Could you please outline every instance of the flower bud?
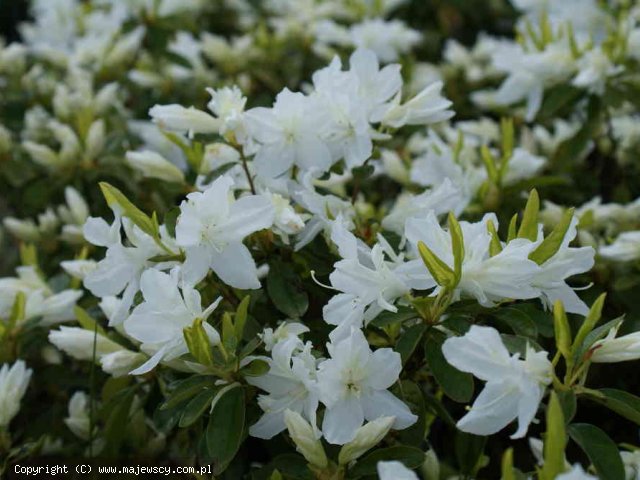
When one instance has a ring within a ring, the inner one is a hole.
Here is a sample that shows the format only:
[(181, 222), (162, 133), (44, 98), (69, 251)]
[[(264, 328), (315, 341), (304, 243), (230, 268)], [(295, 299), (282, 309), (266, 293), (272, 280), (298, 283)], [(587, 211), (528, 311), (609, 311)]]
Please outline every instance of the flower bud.
[(93, 122), (88, 131), (85, 143), (86, 157), (90, 160), (94, 159), (103, 151), (105, 144), (105, 123), (101, 118)]
[(288, 409), (284, 412), (284, 420), (288, 430), (289, 434), (296, 445), (297, 451), (302, 454), (309, 463), (320, 468), (325, 468), (329, 463), (321, 443), (311, 425), (298, 413)]
[(68, 405), (68, 415), (64, 420), (64, 422), (69, 429), (79, 438), (85, 440), (89, 438), (90, 434), (90, 423), (88, 401), (88, 397), (84, 392), (78, 391), (73, 394)]
[(168, 105), (156, 105), (149, 110), (149, 114), (153, 119), (153, 121), (163, 129), (181, 132), (189, 132), (189, 137), (196, 133), (218, 133), (220, 125), (220, 121), (212, 116), (204, 112), (191, 107), (187, 108), (177, 104), (172, 104)]
[(30, 141), (26, 141), (21, 144), (33, 161), (42, 166), (53, 169), (58, 168), (64, 165), (64, 163), (52, 149), (47, 146)]
[(12, 217), (6, 217), (3, 221), (4, 227), (14, 236), (20, 240), (27, 242), (37, 242), (40, 238), (40, 233), (38, 227), (32, 219), (22, 220)]
[(607, 337), (595, 343), (593, 349), (593, 354), (590, 361), (597, 363), (612, 363), (635, 360), (640, 358), (640, 332), (635, 332), (615, 339), (616, 329), (612, 329)]
[(100, 360), (100, 363), (103, 371), (115, 377), (119, 377), (127, 375), (132, 370), (144, 363), (146, 357), (140, 353), (124, 349), (104, 355)]
[(388, 416), (386, 417), (381, 417), (364, 425), (357, 430), (354, 440), (344, 445), (339, 454), (339, 465), (345, 465), (355, 460), (377, 444), (384, 438), (391, 428), (395, 420), (395, 416)]
[(94, 346), (94, 338), (96, 343), (95, 348), (95, 353), (97, 360), (103, 356), (124, 349), (120, 345), (100, 334), (96, 335), (93, 331), (78, 327), (71, 327), (61, 326), (59, 330), (53, 330), (49, 332), (48, 340), (58, 348), (77, 360), (90, 360), (93, 358)]
[(145, 34), (145, 27), (139, 26), (119, 39), (107, 55), (104, 64), (105, 68), (111, 68), (119, 66), (128, 61), (133, 57), (140, 46)]
[(0, 428), (4, 428), (8, 426), (10, 422), (20, 409), (20, 403), (25, 392), (32, 374), (32, 370), (27, 368), (24, 361), (18, 359), (10, 368), (8, 364), (4, 364), (0, 370)]
[(70, 186), (65, 187), (65, 194), (66, 206), (62, 206), (58, 208), (58, 214), (64, 222), (68, 224), (83, 225), (89, 216), (89, 209), (87, 203), (78, 191)]
[(97, 263), (93, 260), (70, 260), (68, 261), (62, 261), (61, 265), (64, 270), (68, 274), (72, 277), (77, 278), (83, 280), (87, 274), (91, 272), (97, 268)]
[(126, 158), (128, 165), (140, 172), (144, 176), (150, 178), (157, 178), (169, 182), (174, 182), (179, 183), (184, 182), (184, 173), (176, 166), (157, 153), (149, 150), (142, 151), (131, 151), (126, 153)]

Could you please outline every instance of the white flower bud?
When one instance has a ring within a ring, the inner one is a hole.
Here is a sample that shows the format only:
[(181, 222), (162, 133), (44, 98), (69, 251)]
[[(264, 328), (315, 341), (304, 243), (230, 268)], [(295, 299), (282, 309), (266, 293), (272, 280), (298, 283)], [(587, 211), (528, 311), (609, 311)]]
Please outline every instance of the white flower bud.
[(115, 377), (119, 377), (127, 375), (132, 370), (141, 365), (146, 360), (146, 356), (140, 353), (124, 349), (104, 355), (100, 360), (100, 363), (103, 371)]
[(0, 428), (6, 428), (10, 422), (20, 409), (20, 403), (25, 393), (32, 374), (32, 370), (27, 368), (24, 361), (18, 359), (10, 368), (8, 364), (4, 364), (0, 370)]
[(385, 170), (391, 178), (401, 184), (405, 185), (410, 182), (410, 174), (409, 169), (405, 166), (400, 157), (394, 150), (383, 149), (381, 153), (381, 159)]
[(55, 169), (64, 166), (64, 163), (52, 149), (47, 146), (30, 141), (24, 141), (22, 144), (23, 147), (31, 157), (34, 162), (45, 167)]
[(90, 360), (93, 358), (94, 344), (94, 336), (96, 341), (95, 350), (97, 360), (103, 356), (124, 349), (120, 345), (105, 337), (99, 334), (95, 335), (93, 331), (78, 327), (71, 327), (61, 326), (59, 330), (53, 330), (49, 332), (49, 341), (58, 348), (77, 360)]
[(147, 150), (141, 151), (130, 151), (126, 153), (126, 159), (129, 166), (140, 172), (143, 176), (151, 178), (157, 178), (169, 182), (174, 182), (179, 183), (184, 182), (184, 174), (179, 168), (154, 151)]
[(399, 104), (399, 96), (394, 100), (394, 104), (384, 115), (382, 119), (382, 124), (397, 128), (406, 125), (426, 125), (440, 122), (450, 118), (455, 114), (448, 108), (453, 104), (440, 94), (444, 83), (440, 82), (434, 82), (413, 98), (403, 104)]
[(615, 339), (617, 329), (612, 329), (607, 336), (607, 337), (595, 343), (593, 347), (593, 353), (590, 361), (597, 363), (613, 363), (640, 359), (640, 332), (635, 332)]
[(61, 144), (61, 149), (57, 156), (63, 164), (70, 164), (75, 162), (78, 158), (81, 149), (79, 140), (75, 132), (68, 125), (55, 121), (50, 121), (49, 127), (57, 141)]
[(355, 460), (377, 444), (385, 437), (391, 428), (395, 420), (395, 416), (388, 416), (386, 417), (381, 417), (366, 424), (357, 429), (355, 439), (344, 445), (339, 454), (339, 465), (345, 465)]
[(30, 219), (22, 220), (12, 217), (6, 217), (3, 222), (4, 227), (14, 236), (20, 240), (27, 242), (34, 242), (40, 240), (40, 232), (34, 221)]
[(118, 82), (113, 82), (106, 85), (99, 90), (94, 99), (94, 106), (97, 114), (102, 114), (107, 111), (119, 102), (117, 97), (119, 86)]
[(379, 480), (418, 480), (418, 476), (414, 472), (410, 470), (399, 461), (380, 461), (377, 465), (377, 469)]
[(287, 235), (291, 235), (299, 233), (305, 226), (303, 219), (298, 215), (290, 204), (289, 200), (278, 194), (271, 194), (271, 201), (275, 210), (275, 218), (274, 223), (276, 228)]
[(187, 108), (177, 104), (171, 104), (169, 105), (156, 105), (149, 110), (149, 114), (153, 119), (153, 121), (163, 129), (181, 132), (189, 132), (189, 136), (193, 136), (194, 133), (218, 133), (221, 122), (217, 119), (210, 115), (193, 107)]
[(133, 57), (140, 46), (145, 34), (145, 27), (139, 26), (119, 39), (108, 54), (104, 63), (105, 68), (113, 68), (119, 66), (128, 61)]
[(94, 121), (89, 129), (85, 142), (85, 153), (87, 158), (91, 160), (95, 159), (100, 154), (104, 148), (106, 135), (105, 128), (105, 124), (102, 118)]
[(64, 418), (64, 422), (71, 431), (79, 438), (85, 440), (89, 438), (90, 434), (90, 425), (88, 397), (84, 392), (79, 391), (74, 393), (69, 402), (68, 407), (68, 417)]
[(97, 263), (93, 260), (71, 260), (69, 261), (62, 261), (61, 264), (66, 273), (75, 278), (83, 280), (87, 274), (93, 271), (97, 268)]
[(296, 445), (297, 451), (302, 454), (309, 463), (320, 468), (325, 468), (329, 463), (321, 443), (311, 425), (298, 413), (288, 409), (284, 412), (284, 420), (288, 430), (289, 434)]
[(81, 194), (74, 188), (68, 185), (65, 189), (65, 195), (66, 205), (58, 207), (58, 213), (61, 219), (67, 224), (83, 225), (89, 216), (89, 209), (87, 204)]

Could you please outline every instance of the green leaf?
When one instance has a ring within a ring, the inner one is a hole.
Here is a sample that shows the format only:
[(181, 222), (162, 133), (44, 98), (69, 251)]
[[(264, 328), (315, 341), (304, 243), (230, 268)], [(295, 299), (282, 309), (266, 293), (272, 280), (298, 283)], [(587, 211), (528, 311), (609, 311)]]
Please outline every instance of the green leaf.
[(587, 108), (587, 120), (583, 122), (582, 127), (574, 136), (562, 142), (557, 148), (552, 160), (552, 163), (564, 170), (569, 170), (579, 159), (595, 136), (601, 126), (603, 109), (601, 100), (595, 96), (591, 96)]
[(286, 315), (290, 318), (295, 319), (302, 317), (307, 310), (309, 305), (308, 294), (303, 288), (301, 280), (293, 269), (292, 264), (287, 264), (281, 261), (275, 261), (270, 264), (270, 268), (267, 277), (267, 291), (271, 300), (277, 309)]
[(369, 324), (379, 328), (383, 328), (397, 323), (401, 323), (418, 318), (418, 313), (413, 308), (400, 306), (397, 312), (393, 312), (385, 310), (373, 319)]
[(191, 399), (184, 409), (179, 421), (179, 426), (182, 428), (188, 427), (195, 423), (210, 406), (213, 399), (219, 389), (207, 388)]
[(256, 359), (251, 362), (247, 365), (243, 367), (240, 371), (241, 375), (252, 377), (261, 376), (267, 373), (270, 368), (269, 364), (265, 361), (260, 359)]
[(165, 214), (164, 219), (164, 225), (168, 233), (171, 237), (175, 237), (175, 229), (178, 218), (180, 214), (180, 210), (179, 207), (173, 207)]
[(115, 395), (105, 406), (102, 414), (105, 418), (104, 435), (107, 445), (105, 449), (112, 454), (117, 452), (127, 433), (128, 420), (132, 404), (135, 394), (135, 388), (131, 387), (122, 390)]
[(461, 473), (468, 475), (475, 475), (481, 457), (488, 437), (470, 434), (457, 430), (455, 440), (455, 453)]
[(522, 222), (518, 231), (517, 236), (519, 238), (524, 238), (533, 242), (536, 241), (538, 233), (539, 196), (537, 192), (534, 188), (530, 193), (524, 212)]
[(160, 407), (160, 410), (165, 410), (170, 409), (191, 398), (204, 389), (214, 386), (215, 377), (201, 375), (197, 375), (176, 382), (169, 387), (171, 392), (169, 396)]
[(561, 406), (565, 423), (566, 424), (570, 423), (575, 415), (577, 408), (577, 402), (576, 395), (573, 390), (564, 390), (557, 392), (558, 400)]
[(425, 344), (425, 355), (429, 369), (438, 383), (442, 388), (445, 394), (456, 402), (463, 403), (469, 402), (473, 394), (474, 387), (473, 378), (471, 374), (459, 371), (448, 363), (442, 353), (442, 347), (445, 337), (441, 332), (432, 329), (428, 334)]
[(572, 208), (565, 211), (560, 221), (552, 231), (541, 243), (535, 250), (530, 253), (529, 259), (535, 262), (539, 265), (543, 264), (557, 253), (562, 243), (569, 228), (574, 215), (574, 209)]
[(209, 338), (203, 326), (203, 321), (200, 317), (194, 320), (192, 325), (183, 329), (183, 334), (189, 351), (196, 360), (200, 363), (207, 366), (212, 366), (214, 363), (213, 358), (213, 354)]
[(489, 179), (495, 184), (498, 184), (500, 179), (499, 176), (499, 172), (494, 158), (489, 149), (487, 145), (482, 145), (481, 150), (481, 157), (487, 171)]
[(606, 388), (597, 390), (587, 390), (581, 395), (608, 408), (640, 426), (640, 398), (630, 393), (621, 390)]
[(206, 431), (206, 440), (207, 448), (215, 466), (215, 474), (222, 473), (233, 459), (239, 449), (244, 436), (245, 420), (245, 403), (244, 392), (241, 386), (235, 386), (224, 392), (214, 405)]
[(524, 311), (518, 308), (512, 307), (501, 307), (496, 310), (494, 316), (499, 320), (507, 324), (513, 331), (517, 335), (535, 339), (538, 334), (537, 326), (533, 319)]
[(557, 348), (565, 359), (571, 360), (571, 333), (569, 324), (563, 304), (560, 300), (556, 300), (553, 308), (554, 318), (554, 326), (556, 345)]
[(206, 174), (202, 183), (203, 185), (207, 185), (219, 177), (223, 175), (234, 167), (240, 164), (237, 162), (228, 162), (214, 169)]
[(452, 250), (454, 259), (454, 263), (455, 285), (456, 285), (460, 282), (462, 275), (462, 265), (464, 260), (465, 254), (464, 240), (463, 233), (459, 224), (453, 213), (450, 212), (448, 216), (449, 231), (452, 243)]
[(403, 366), (411, 356), (420, 342), (427, 328), (424, 324), (420, 323), (410, 327), (403, 332), (397, 342), (395, 349), (401, 356)]
[(403, 445), (399, 445), (391, 447), (378, 449), (361, 458), (349, 472), (351, 477), (355, 478), (368, 475), (376, 475), (377, 469), (377, 463), (380, 461), (389, 461), (394, 460), (399, 461), (405, 465), (408, 469), (415, 469), (422, 465), (425, 458), (423, 451), (417, 448)]
[(513, 448), (509, 448), (503, 455), (501, 465), (501, 474), (502, 472), (501, 480), (516, 480), (516, 477), (514, 469), (513, 460)]
[(606, 293), (602, 293), (592, 305), (588, 314), (579, 329), (576, 335), (571, 348), (572, 354), (575, 360), (578, 351), (586, 339), (587, 335), (591, 333), (601, 317), (604, 304), (606, 297)]
[(571, 437), (581, 448), (585, 453), (594, 467), (600, 479), (605, 480), (625, 480), (625, 470), (617, 445), (610, 439), (606, 433), (599, 428), (590, 424), (578, 423), (569, 426), (568, 430)]
[(446, 288), (454, 288), (456, 284), (456, 276), (454, 271), (431, 251), (424, 242), (420, 241), (418, 243), (418, 249), (421, 257), (425, 265), (438, 284)]
[(517, 237), (517, 225), (518, 215), (517, 213), (512, 216), (508, 228), (507, 242), (509, 242)]
[(239, 341), (238, 337), (236, 335), (236, 328), (229, 312), (225, 312), (222, 317), (222, 342), (226, 350), (234, 354), (238, 345)]
[(487, 230), (491, 237), (491, 240), (489, 248), (490, 252), (490, 256), (492, 257), (498, 254), (502, 251), (502, 245), (500, 240), (495, 226), (492, 220), (487, 220)]
[(245, 326), (247, 320), (248, 314), (248, 310), (251, 298), (248, 294), (242, 300), (238, 306), (236, 312), (234, 320), (235, 328), (235, 332), (236, 336), (239, 340), (243, 338)]
[(549, 403), (547, 408), (546, 421), (546, 432), (544, 436), (544, 446), (543, 451), (544, 463), (539, 475), (540, 480), (552, 480), (565, 470), (565, 450), (567, 441), (565, 427), (565, 422), (562, 408), (559, 400), (555, 392), (551, 392)]
[(137, 226), (144, 232), (154, 238), (158, 236), (152, 219), (148, 216), (132, 203), (128, 199), (121, 191), (106, 182), (100, 182), (99, 186), (108, 205), (113, 208), (116, 207)]

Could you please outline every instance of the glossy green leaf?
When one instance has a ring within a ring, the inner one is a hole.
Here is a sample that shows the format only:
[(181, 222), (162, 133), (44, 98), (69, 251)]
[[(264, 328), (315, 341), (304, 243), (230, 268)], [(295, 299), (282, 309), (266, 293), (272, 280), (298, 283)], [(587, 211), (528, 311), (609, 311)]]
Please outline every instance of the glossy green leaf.
[(288, 317), (294, 319), (300, 318), (307, 311), (309, 303), (307, 292), (303, 288), (300, 277), (296, 274), (293, 268), (293, 264), (289, 264), (279, 261), (275, 261), (270, 264), (270, 269), (266, 280), (268, 294), (271, 300), (277, 309)]
[(433, 330), (428, 335), (425, 344), (425, 355), (429, 369), (438, 383), (442, 388), (445, 394), (452, 399), (460, 403), (465, 403), (470, 401), (473, 394), (474, 388), (473, 378), (471, 374), (464, 372), (458, 370), (447, 362), (442, 352), (442, 345), (444, 341), (444, 335), (440, 332)]
[(215, 465), (215, 473), (218, 474), (225, 470), (228, 465), (233, 459), (238, 451), (244, 437), (245, 421), (245, 404), (244, 391), (241, 386), (235, 386), (224, 392), (216, 402), (211, 413), (206, 432), (206, 440), (208, 451)]
[(595, 469), (600, 479), (605, 480), (625, 480), (625, 469), (617, 446), (604, 431), (597, 427), (586, 423), (576, 423), (569, 426), (568, 431), (571, 438), (578, 444), (588, 457)]

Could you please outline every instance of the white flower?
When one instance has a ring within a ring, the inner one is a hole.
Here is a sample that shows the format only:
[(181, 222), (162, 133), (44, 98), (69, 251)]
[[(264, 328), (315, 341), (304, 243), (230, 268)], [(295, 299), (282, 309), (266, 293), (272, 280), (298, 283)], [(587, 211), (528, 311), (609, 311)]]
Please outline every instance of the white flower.
[(590, 92), (599, 95), (603, 95), (608, 77), (618, 74), (625, 68), (620, 65), (615, 65), (607, 54), (600, 48), (596, 48), (586, 52), (578, 61), (578, 73), (572, 81), (573, 85), (587, 89)]
[(268, 197), (260, 195), (250, 195), (234, 200), (232, 191), (233, 181), (230, 177), (223, 175), (214, 181), (206, 191), (190, 193), (180, 207), (181, 212), (176, 225), (176, 243), (185, 249), (186, 259), (183, 269), (186, 281), (195, 283), (203, 279), (210, 268), (226, 283), (234, 288), (249, 289), (260, 288), (256, 266), (249, 250), (242, 242), (245, 237), (257, 231), (270, 227), (274, 219), (274, 209)]
[(401, 127), (405, 125), (427, 125), (440, 122), (448, 119), (454, 116), (454, 112), (448, 109), (453, 103), (441, 95), (443, 84), (440, 80), (429, 85), (414, 97), (400, 105), (400, 97), (398, 94), (394, 100), (393, 105), (384, 115), (381, 119), (382, 124), (395, 128)]
[(625, 467), (626, 475), (626, 480), (636, 480), (640, 479), (640, 450), (635, 450), (633, 451), (624, 451), (620, 453)]
[(387, 21), (379, 18), (373, 18), (352, 26), (350, 30), (351, 41), (356, 48), (366, 48), (374, 51), (381, 61), (386, 63), (396, 61), (401, 54), (407, 53), (423, 39), (420, 33), (408, 27), (402, 22), (398, 20)]
[(275, 215), (273, 229), (282, 238), (285, 243), (288, 243), (288, 235), (294, 235), (300, 233), (304, 228), (305, 224), (303, 218), (294, 209), (288, 199), (277, 193), (273, 193), (269, 196), (274, 207)]
[(177, 104), (170, 105), (156, 105), (149, 110), (149, 114), (155, 123), (159, 125), (162, 129), (180, 132), (188, 132), (190, 137), (195, 133), (218, 133), (221, 121), (206, 113), (193, 107), (187, 108)]
[(257, 107), (246, 112), (245, 117), (248, 133), (256, 143), (255, 167), (258, 174), (268, 178), (277, 177), (287, 172), (295, 165), (304, 170), (315, 168), (323, 171), (328, 169), (332, 161), (331, 154), (328, 147), (318, 135), (319, 129), (322, 124), (320, 105), (302, 93), (295, 93), (285, 88), (277, 97), (272, 108)]
[(288, 410), (301, 414), (316, 430), (316, 412), (318, 405), (318, 397), (316, 385), (316, 360), (311, 353), (311, 343), (304, 344), (297, 336), (290, 336), (274, 345), (270, 358), (264, 359), (269, 363), (270, 369), (265, 375), (254, 377), (247, 377), (247, 382), (267, 392), (269, 395), (259, 395), (258, 404), (265, 413), (257, 423), (250, 427), (250, 434), (255, 437), (267, 439), (271, 438), (285, 429), (284, 414)]
[(398, 380), (401, 368), (400, 354), (388, 348), (383, 348), (372, 352), (362, 331), (353, 328), (349, 336), (338, 342), (326, 344), (331, 358), (320, 363), (318, 373), (318, 384), (320, 399), (326, 407), (322, 429), (325, 439), (331, 444), (344, 444), (353, 440), (359, 427), (367, 420), (371, 421), (384, 416), (395, 416), (393, 429), (404, 429), (416, 422), (417, 417), (411, 413), (406, 404), (386, 390)]
[(534, 417), (547, 385), (551, 383), (553, 367), (547, 358), (547, 352), (536, 352), (528, 346), (525, 360), (521, 360), (517, 354), (510, 356), (497, 331), (493, 328), (473, 325), (464, 336), (449, 338), (443, 344), (442, 351), (447, 361), (457, 369), (469, 373), (486, 382), (485, 387), (476, 399), (468, 414), (458, 421), (457, 425), (460, 430), (478, 435), (491, 435), (506, 427), (513, 419), (518, 419), (518, 429), (511, 437), (512, 439), (524, 437), (530, 424)]
[(598, 363), (613, 363), (640, 359), (640, 332), (635, 332), (616, 338), (618, 327), (610, 330), (605, 338), (595, 342), (592, 348), (592, 352), (591, 361)]
[(29, 383), (32, 374), (32, 370), (27, 368), (24, 361), (18, 360), (11, 366), (4, 364), (0, 370), (0, 428), (6, 428), (18, 412), (20, 408), (20, 404)]
[(396, 256), (384, 239), (379, 237), (380, 242), (375, 245), (371, 249), (346, 229), (339, 217), (333, 225), (331, 239), (338, 247), (342, 260), (336, 263), (330, 277), (332, 287), (341, 292), (332, 298), (323, 309), (323, 318), (327, 323), (339, 326), (331, 334), (330, 338), (334, 341), (349, 335), (352, 327), (361, 328), (363, 320), (370, 321), (383, 310), (398, 311), (393, 302), (399, 297), (411, 291), (394, 272), (394, 264), (385, 260), (385, 254), (397, 260)]
[(399, 461), (380, 461), (377, 465), (377, 469), (379, 480), (419, 480), (417, 475), (406, 467)]
[(149, 150), (144, 150), (140, 151), (127, 151), (125, 157), (128, 165), (140, 172), (143, 176), (151, 178), (157, 178), (169, 182), (173, 182), (180, 183), (184, 182), (184, 173), (175, 165), (156, 152)]
[[(142, 349), (155, 352), (148, 361), (129, 373), (133, 375), (140, 375), (151, 370), (162, 361), (175, 360), (189, 351), (183, 335), (184, 328), (191, 326), (196, 319), (206, 320), (220, 302), (221, 297), (204, 310), (202, 310), (200, 292), (187, 284), (178, 285), (178, 272), (174, 270), (171, 275), (150, 268), (141, 275), (140, 287), (144, 301), (136, 307), (124, 323), (124, 330), (129, 336), (142, 343)], [(219, 343), (220, 339), (218, 332), (204, 320), (203, 325), (212, 345)]]
[[(478, 223), (460, 222), (465, 248), (461, 279), (454, 292), (455, 298), (460, 296), (473, 297), (483, 306), (492, 306), (497, 302), (507, 299), (524, 299), (535, 298), (540, 295), (540, 290), (531, 285), (534, 275), (541, 270), (536, 263), (527, 258), (535, 246), (531, 241), (520, 239), (516, 239), (506, 244), (500, 253), (490, 257), (489, 248), (491, 237), (487, 230), (487, 222), (492, 221), (497, 228), (498, 223), (494, 214), (488, 214)], [(434, 213), (430, 211), (426, 218), (411, 218), (407, 220), (405, 234), (407, 239), (417, 251), (417, 245), (420, 240), (441, 260), (453, 269), (453, 258), (451, 238), (450, 234), (441, 228)], [(398, 269), (399, 273), (407, 274), (410, 278), (405, 281), (413, 288), (422, 290), (434, 287), (436, 283), (421, 260), (413, 260)], [(442, 287), (438, 286), (432, 294), (438, 293)]]
[(529, 179), (537, 175), (547, 162), (546, 158), (532, 154), (520, 147), (514, 149), (512, 156), (509, 160), (503, 180), (504, 185), (513, 185), (519, 181)]
[(231, 87), (225, 87), (216, 90), (209, 88), (206, 90), (211, 94), (211, 99), (207, 107), (212, 111), (221, 122), (219, 133), (224, 136), (227, 132), (234, 132), (239, 141), (242, 139), (244, 118), (243, 114), (247, 98), (243, 95), (241, 90), (236, 86)]
[(88, 406), (89, 398), (84, 392), (78, 391), (74, 393), (69, 401), (68, 408), (68, 416), (64, 418), (64, 422), (71, 431), (79, 438), (84, 440), (88, 440), (90, 436), (90, 428), (89, 405)]
[(265, 328), (262, 334), (259, 335), (264, 344), (265, 351), (269, 352), (279, 343), (288, 340), (293, 337), (297, 338), (302, 334), (307, 332), (310, 330), (307, 326), (297, 322), (283, 322), (277, 327), (275, 331), (271, 328)]
[[(531, 285), (541, 290), (541, 298), (545, 306), (551, 309), (556, 300), (561, 300), (566, 311), (583, 315), (588, 313), (588, 307), (578, 296), (572, 288), (566, 284), (566, 279), (571, 276), (589, 271), (593, 267), (595, 251), (592, 247), (569, 247), (570, 242), (574, 239), (577, 233), (578, 217), (574, 216), (558, 251), (549, 259), (540, 266), (540, 271), (534, 275)], [(542, 234), (537, 242), (542, 242)]]
[(600, 256), (608, 260), (618, 262), (632, 262), (640, 258), (640, 231), (633, 231), (631, 232), (625, 232), (619, 235), (613, 243), (609, 245), (601, 247), (598, 252)]
[[(150, 236), (143, 232), (127, 218), (122, 219), (117, 212), (114, 221), (110, 226), (101, 218), (89, 218), (83, 228), (85, 239), (94, 245), (108, 248), (105, 257), (99, 261), (97, 267), (86, 275), (83, 282), (85, 287), (98, 297), (104, 297), (122, 294), (122, 301), (110, 321), (110, 325), (116, 325), (122, 323), (128, 314), (139, 287), (140, 276), (144, 270), (152, 265), (150, 258), (165, 253)], [(131, 246), (124, 246), (121, 241), (120, 234), (121, 225), (124, 229)]]
[(60, 264), (67, 274), (71, 276), (82, 280), (91, 272), (97, 267), (97, 263), (93, 260), (71, 260), (67, 261), (62, 261)]

